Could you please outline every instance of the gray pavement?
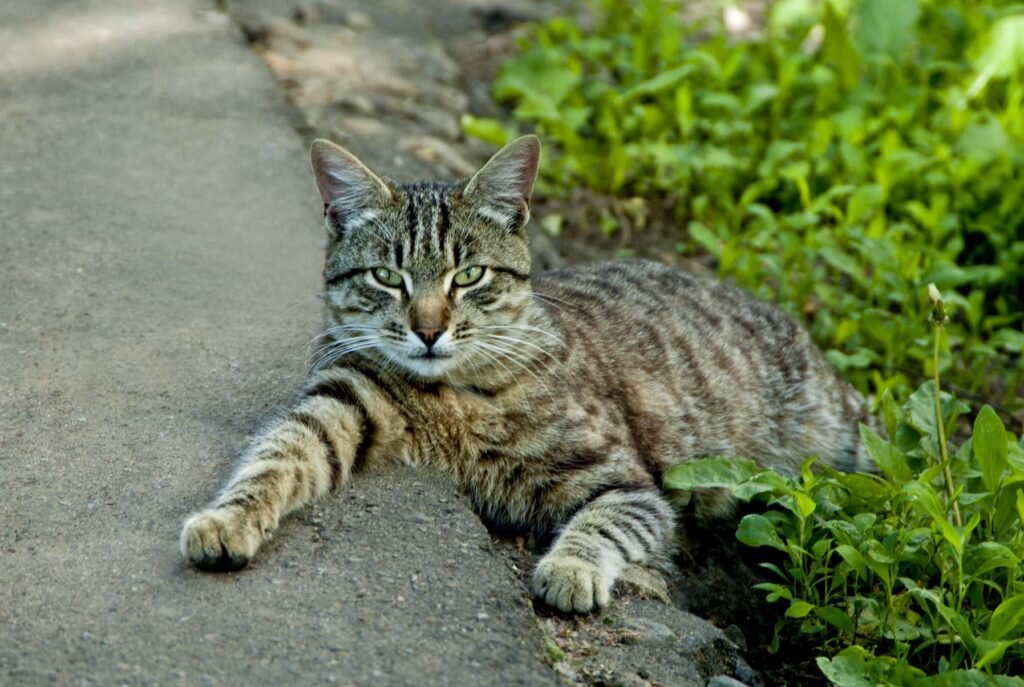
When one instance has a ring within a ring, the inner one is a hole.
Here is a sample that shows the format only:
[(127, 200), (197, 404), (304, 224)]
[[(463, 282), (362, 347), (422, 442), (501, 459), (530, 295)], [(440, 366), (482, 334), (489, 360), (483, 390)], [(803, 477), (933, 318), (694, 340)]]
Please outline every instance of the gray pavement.
[(186, 568), (175, 549), (181, 519), (213, 494), (249, 435), (288, 398), (302, 378), (305, 343), (317, 332), (322, 239), (318, 201), (307, 166), (305, 145), (291, 129), (289, 111), (272, 79), (224, 15), (193, 0), (7, 0), (0, 4), (0, 685), (258, 685), (269, 684), (418, 685), (555, 684), (542, 658), (539, 631), (522, 586), (493, 554), (487, 534), (446, 480), (427, 472), (396, 471), (363, 476), (353, 488), (288, 521), (251, 569), (232, 575), (206, 575)]

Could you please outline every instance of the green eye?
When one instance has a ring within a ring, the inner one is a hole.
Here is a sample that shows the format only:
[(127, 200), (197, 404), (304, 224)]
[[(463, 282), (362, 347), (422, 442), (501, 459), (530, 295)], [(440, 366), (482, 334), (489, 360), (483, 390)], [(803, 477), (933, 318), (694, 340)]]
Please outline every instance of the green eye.
[(375, 279), (380, 283), (389, 287), (401, 287), (404, 281), (402, 275), (397, 272), (384, 267), (373, 268), (372, 273)]
[(479, 266), (473, 266), (459, 272), (455, 275), (453, 281), (458, 286), (469, 286), (479, 281), (482, 277), (485, 271), (483, 267)]

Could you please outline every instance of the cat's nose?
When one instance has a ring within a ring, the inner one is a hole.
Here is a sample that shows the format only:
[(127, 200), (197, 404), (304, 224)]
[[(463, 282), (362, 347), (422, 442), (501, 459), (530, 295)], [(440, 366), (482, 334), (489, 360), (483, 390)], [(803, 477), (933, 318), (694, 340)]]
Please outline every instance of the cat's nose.
[(443, 329), (439, 327), (421, 327), (414, 330), (416, 335), (423, 341), (429, 350), (436, 342), (440, 337), (443, 332)]

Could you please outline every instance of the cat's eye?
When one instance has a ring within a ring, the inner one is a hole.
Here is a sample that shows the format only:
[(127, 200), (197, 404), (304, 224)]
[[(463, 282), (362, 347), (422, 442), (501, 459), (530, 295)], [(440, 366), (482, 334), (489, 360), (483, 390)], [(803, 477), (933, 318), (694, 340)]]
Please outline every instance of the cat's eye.
[(479, 281), (484, 276), (484, 268), (480, 266), (472, 266), (455, 274), (453, 280), (456, 285), (462, 287), (469, 286)]
[(372, 274), (377, 281), (383, 285), (394, 288), (402, 286), (404, 280), (401, 274), (385, 267), (377, 267), (372, 270)]

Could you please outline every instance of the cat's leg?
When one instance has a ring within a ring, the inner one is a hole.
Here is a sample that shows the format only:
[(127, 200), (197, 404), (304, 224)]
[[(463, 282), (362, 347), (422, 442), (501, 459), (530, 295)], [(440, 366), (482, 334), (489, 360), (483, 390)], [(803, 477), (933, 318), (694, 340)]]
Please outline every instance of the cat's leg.
[(567, 612), (573, 611), (585, 613), (608, 604), (613, 586), (624, 568), (631, 563), (643, 563), (657, 560), (670, 551), (675, 521), (674, 511), (658, 490), (652, 488), (637, 490), (617, 489), (606, 492), (583, 507), (571, 518), (556, 538), (551, 548), (540, 560), (533, 574), (531, 587), (534, 593), (550, 605)]
[(190, 516), (185, 522), (180, 539), (181, 553), (196, 566), (212, 570), (234, 570), (246, 566), (259, 547), (275, 530), (281, 517), (347, 482), (352, 471), (363, 461), (373, 441), (375, 426), (367, 412), (347, 385), (339, 380), (328, 380), (315, 385), (247, 451), (229, 482), (209, 507)]

